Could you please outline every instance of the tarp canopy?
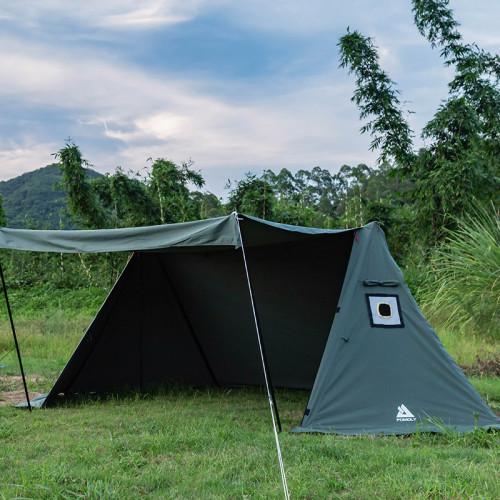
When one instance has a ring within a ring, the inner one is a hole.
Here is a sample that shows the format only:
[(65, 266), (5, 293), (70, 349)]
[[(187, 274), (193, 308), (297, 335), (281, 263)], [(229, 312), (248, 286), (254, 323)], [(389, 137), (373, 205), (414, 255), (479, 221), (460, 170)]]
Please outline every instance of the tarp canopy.
[(54, 405), (62, 394), (116, 391), (127, 389), (146, 390), (161, 383), (179, 382), (197, 386), (223, 386), (264, 385), (264, 378), (242, 254), (244, 246), (271, 377), (274, 386), (312, 390), (299, 432), (334, 432), (346, 434), (412, 433), (423, 423), (430, 430), (439, 430), (438, 422), (467, 431), (475, 426), (475, 413), (481, 426), (500, 426), (500, 420), (494, 415), (456, 365), (418, 309), (386, 245), (382, 230), (375, 223), (351, 230), (323, 230), (272, 223), (239, 214), (210, 220), (156, 227), (92, 231), (29, 231), (0, 229), (0, 247), (44, 251), (84, 252), (135, 251), (126, 267), (46, 399), (39, 404)]
[[(227, 216), (197, 221), (156, 226), (92, 230), (31, 230), (0, 228), (0, 248), (16, 250), (67, 253), (101, 253), (106, 252), (160, 250), (194, 247), (231, 247), (238, 248), (240, 244), (235, 213)], [(270, 222), (245, 216), (249, 220), (260, 221), (252, 229), (246, 239), (246, 245), (273, 243), (293, 240), (302, 236), (338, 233), (345, 230), (327, 230), (289, 225)]]
[(228, 216), (218, 218), (177, 224), (127, 228), (95, 230), (24, 230), (4, 228), (0, 228), (0, 248), (31, 251), (73, 253), (95, 253), (125, 251), (156, 250), (179, 247), (216, 246), (238, 246), (238, 240), (234, 217)]

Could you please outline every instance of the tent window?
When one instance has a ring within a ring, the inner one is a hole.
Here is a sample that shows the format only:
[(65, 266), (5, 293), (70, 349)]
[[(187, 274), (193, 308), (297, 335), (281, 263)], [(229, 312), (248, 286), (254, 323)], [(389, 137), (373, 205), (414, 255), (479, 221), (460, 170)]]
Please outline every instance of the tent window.
[(399, 301), (399, 296), (395, 294), (366, 294), (366, 297), (370, 322), (372, 327), (391, 328), (403, 328), (404, 324)]
[(386, 302), (379, 302), (377, 306), (377, 312), (379, 317), (384, 318), (390, 318), (392, 315), (392, 309), (390, 304)]

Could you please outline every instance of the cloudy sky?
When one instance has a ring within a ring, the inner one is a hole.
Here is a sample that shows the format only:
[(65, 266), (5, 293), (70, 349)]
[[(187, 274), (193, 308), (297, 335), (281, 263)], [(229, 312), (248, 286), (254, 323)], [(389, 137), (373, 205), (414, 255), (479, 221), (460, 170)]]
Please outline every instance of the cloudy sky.
[[(410, 115), (411, 124), (418, 132), (445, 96), (451, 74), (413, 26), (410, 0), (343, 0), (88, 0), (79, 3), (60, 0), (0, 0), (0, 181), (52, 163), (54, 154), (70, 136), (98, 172), (113, 172), (118, 164), (125, 170), (144, 171), (149, 158), (163, 157), (179, 162), (192, 159), (207, 181), (206, 188), (222, 197), (227, 179), (240, 179), (246, 171), (312, 168), (317, 165), (335, 172), (342, 164), (375, 163), (377, 155), (368, 151), (369, 137), (359, 135), (358, 112), (351, 100), (354, 78), (338, 67), (337, 39), (350, 27), (374, 38), (380, 51), (381, 63), (398, 85), (408, 106), (415, 114)], [(499, 0), (450, 0), (466, 41), (475, 41), (489, 51), (500, 53)]]

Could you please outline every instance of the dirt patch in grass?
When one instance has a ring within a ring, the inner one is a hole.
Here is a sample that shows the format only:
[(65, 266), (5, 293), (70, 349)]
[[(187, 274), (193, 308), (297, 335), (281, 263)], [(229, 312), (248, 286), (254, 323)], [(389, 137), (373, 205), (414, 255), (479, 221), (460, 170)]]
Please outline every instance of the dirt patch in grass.
[(495, 354), (492, 358), (486, 359), (482, 358), (478, 355), (476, 355), (476, 362), (471, 365), (459, 365), (462, 370), (466, 376), (477, 376), (496, 377), (500, 376), (500, 354)]
[[(26, 398), (23, 386), (22, 377), (19, 375), (5, 375), (0, 377), (0, 406), (11, 405), (26, 401)], [(30, 399), (33, 399), (43, 393), (40, 392), (29, 391), (29, 395)], [(44, 379), (37, 377), (30, 377), (28, 382), (40, 382)]]
[[(21, 403), (26, 402), (26, 398), (24, 390), (19, 391), (0, 392), (0, 406), (15, 405)], [(31, 400), (43, 393), (31, 392), (29, 394), (30, 400)]]

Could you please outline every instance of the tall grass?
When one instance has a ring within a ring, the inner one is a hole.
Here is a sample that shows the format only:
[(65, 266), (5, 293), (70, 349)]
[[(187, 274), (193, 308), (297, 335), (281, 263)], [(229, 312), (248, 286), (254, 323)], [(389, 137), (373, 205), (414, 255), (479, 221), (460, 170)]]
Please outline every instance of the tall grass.
[[(82, 315), (92, 317), (96, 314), (109, 292), (109, 288), (96, 286), (88, 287), (57, 288), (44, 284), (22, 287), (11, 287), (7, 284), (9, 299), (15, 322), (18, 318), (26, 319), (30, 318), (47, 319), (53, 318), (53, 323), (57, 322), (57, 316), (62, 314), (66, 317), (74, 317)], [(3, 295), (0, 291), (0, 320), (9, 321)]]
[(448, 232), (447, 238), (435, 251), (433, 258), (435, 284), (426, 296), (426, 309), (433, 319), (438, 319), (446, 328), (490, 337), (496, 340), (500, 340), (500, 218), (493, 205), (486, 208), (476, 205), (468, 216), (461, 220), (457, 220), (458, 229)]
[[(30, 391), (45, 392), (52, 386), (53, 382), (65, 365), (106, 296), (107, 290), (99, 287), (66, 289), (53, 288), (45, 285), (35, 285), (31, 287), (9, 289), (9, 297), (24, 367), (28, 379)], [(0, 378), (4, 375), (14, 375), (19, 373), (19, 366), (14, 346), (12, 333), (3, 297), (0, 294)]]
[[(477, 362), (478, 357), (484, 360), (493, 359), (499, 354), (499, 344), (495, 339), (472, 333), (464, 334), (465, 329), (459, 330), (455, 330), (439, 325), (439, 320), (434, 320), (436, 333), (446, 349), (459, 365), (472, 365)], [(440, 321), (445, 322), (446, 318)]]
[[(84, 315), (78, 315), (69, 317), (60, 311), (50, 316), (41, 318), (29, 318), (21, 317), (16, 319), (16, 330), (23, 362), (24, 370), (28, 379), (30, 390), (37, 392), (47, 392), (65, 365), (84, 333), (84, 329), (90, 324), (91, 317)], [(19, 375), (20, 371), (12, 334), (8, 320), (0, 320), (0, 373), (0, 379), (4, 376)], [(0, 391), (3, 385), (0, 381)]]

